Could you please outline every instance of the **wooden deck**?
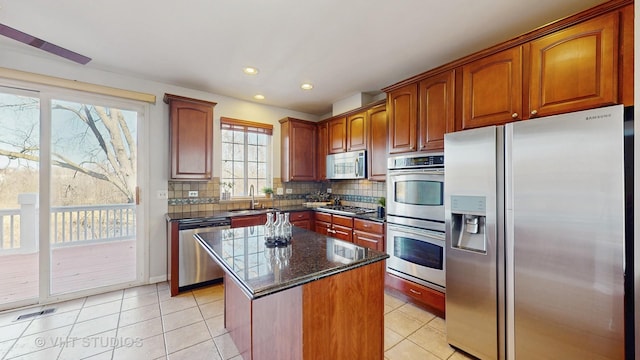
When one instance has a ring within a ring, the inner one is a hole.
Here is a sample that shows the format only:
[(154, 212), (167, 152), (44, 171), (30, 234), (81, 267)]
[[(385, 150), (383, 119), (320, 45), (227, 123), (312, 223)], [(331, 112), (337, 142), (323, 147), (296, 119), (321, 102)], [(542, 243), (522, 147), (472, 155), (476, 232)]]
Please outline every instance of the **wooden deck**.
[[(51, 259), (51, 294), (61, 294), (136, 280), (136, 241), (132, 239), (88, 244), (70, 245), (53, 248)], [(38, 253), (24, 254), (0, 255), (0, 305), (38, 297), (38, 291), (39, 283), (38, 279), (39, 271)]]

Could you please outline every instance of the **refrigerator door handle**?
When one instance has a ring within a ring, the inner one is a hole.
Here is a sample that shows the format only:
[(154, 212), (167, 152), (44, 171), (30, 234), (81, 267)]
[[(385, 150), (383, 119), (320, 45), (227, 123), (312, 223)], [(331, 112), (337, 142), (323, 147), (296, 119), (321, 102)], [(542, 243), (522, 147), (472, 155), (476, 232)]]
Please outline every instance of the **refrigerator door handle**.
[(506, 302), (505, 306), (506, 318), (505, 331), (506, 359), (515, 359), (515, 326), (514, 317), (515, 313), (514, 306), (514, 298), (515, 294), (514, 285), (514, 227), (513, 204), (513, 189), (512, 182), (513, 178), (512, 157), (513, 133), (513, 127), (510, 123), (505, 126), (504, 137), (505, 156), (504, 159), (504, 194), (505, 209), (504, 240), (505, 274), (505, 294)]

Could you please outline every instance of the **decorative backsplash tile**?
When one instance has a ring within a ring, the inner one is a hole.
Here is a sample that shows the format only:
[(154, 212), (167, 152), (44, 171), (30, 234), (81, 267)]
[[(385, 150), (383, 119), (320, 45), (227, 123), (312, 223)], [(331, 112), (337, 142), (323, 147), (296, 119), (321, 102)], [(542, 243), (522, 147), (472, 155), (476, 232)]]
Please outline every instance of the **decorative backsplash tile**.
[[(333, 198), (340, 197), (341, 204), (369, 208), (375, 208), (380, 197), (386, 196), (386, 184), (382, 182), (373, 182), (366, 180), (348, 180), (325, 182), (296, 182), (282, 183), (280, 178), (273, 178), (273, 189), (283, 188), (284, 195), (274, 195), (270, 200), (259, 196), (258, 201), (263, 202), (269, 207), (290, 206), (301, 204), (307, 200), (307, 195), (320, 192), (325, 193), (331, 188)], [(249, 199), (220, 200), (220, 185), (219, 178), (215, 178), (209, 182), (168, 181), (168, 213), (203, 211), (226, 210), (249, 208)], [(189, 191), (198, 191), (198, 197), (188, 197)], [(287, 193), (288, 188), (291, 193)]]

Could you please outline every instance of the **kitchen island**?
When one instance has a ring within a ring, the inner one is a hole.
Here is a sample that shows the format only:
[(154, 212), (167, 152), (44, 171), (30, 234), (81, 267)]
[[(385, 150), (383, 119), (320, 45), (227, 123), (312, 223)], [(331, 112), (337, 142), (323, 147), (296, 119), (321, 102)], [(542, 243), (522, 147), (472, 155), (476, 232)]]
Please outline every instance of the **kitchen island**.
[(196, 239), (224, 269), (225, 303), (225, 326), (244, 359), (383, 359), (384, 273), (387, 254), (295, 227), (289, 246), (266, 247), (263, 226), (241, 228), (217, 230), (196, 234)]

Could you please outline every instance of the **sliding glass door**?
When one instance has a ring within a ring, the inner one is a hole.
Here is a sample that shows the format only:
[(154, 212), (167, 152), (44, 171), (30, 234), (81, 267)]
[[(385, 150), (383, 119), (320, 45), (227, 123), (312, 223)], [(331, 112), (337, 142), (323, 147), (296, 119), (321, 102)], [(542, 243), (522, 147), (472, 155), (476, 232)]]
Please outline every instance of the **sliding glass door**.
[(40, 127), (40, 100), (37, 92), (0, 88), (0, 142), (0, 285), (0, 310), (7, 307), (25, 305), (36, 303), (39, 297), (39, 283), (38, 196), (40, 169), (39, 159)]
[(51, 100), (51, 120), (50, 229), (50, 274), (51, 294), (55, 295), (112, 285), (136, 280), (136, 249), (137, 130), (138, 112), (92, 103), (57, 100)]
[(141, 207), (138, 202), (139, 165), (138, 140), (141, 135), (139, 124), (144, 120), (144, 107), (117, 101), (78, 94), (37, 93), (0, 87), (0, 127), (8, 131), (0, 131), (0, 240), (0, 309), (93, 292), (100, 288), (104, 289), (138, 283), (142, 280), (141, 238), (138, 231)]

